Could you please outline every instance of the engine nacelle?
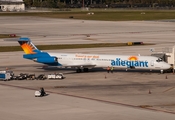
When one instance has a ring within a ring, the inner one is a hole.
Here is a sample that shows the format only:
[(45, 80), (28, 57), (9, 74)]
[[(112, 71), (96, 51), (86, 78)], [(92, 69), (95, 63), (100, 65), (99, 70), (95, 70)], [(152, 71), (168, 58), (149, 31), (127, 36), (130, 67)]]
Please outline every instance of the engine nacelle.
[(58, 62), (57, 59), (57, 57), (50, 57), (42, 58), (43, 57), (34, 59), (35, 63), (36, 62), (47, 64), (50, 64)]

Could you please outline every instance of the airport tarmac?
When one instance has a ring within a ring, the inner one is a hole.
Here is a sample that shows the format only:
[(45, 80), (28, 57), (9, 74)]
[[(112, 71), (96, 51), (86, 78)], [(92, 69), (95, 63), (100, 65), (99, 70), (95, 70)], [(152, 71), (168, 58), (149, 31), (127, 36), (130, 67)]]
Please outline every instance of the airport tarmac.
[[(175, 120), (175, 101), (174, 74), (170, 73), (160, 74), (159, 71), (152, 72), (148, 71), (141, 71), (143, 72), (134, 71), (114, 70), (116, 72), (107, 74), (105, 70), (100, 69), (96, 70), (94, 69), (87, 73), (76, 74), (74, 70), (56, 69), (41, 69), (42, 65), (22, 58), (23, 52), (19, 51), (20, 52), (4, 52), (0, 53), (0, 66), (1, 70), (8, 69), (13, 70), (15, 74), (24, 73), (34, 73), (38, 75), (42, 73), (47, 74), (58, 72), (65, 73), (66, 79), (62, 80), (49, 80), (39, 81), (35, 80), (11, 81), (0, 81), (0, 95), (2, 96), (0, 99), (2, 106), (0, 110), (1, 114), (0, 119), (4, 120), (19, 119), (27, 119), (25, 120), (40, 119), (44, 120), (51, 119), (61, 119), (65, 120), (74, 119), (80, 120), (81, 119), (90, 120), (88, 119), (104, 120), (108, 119), (113, 120), (117, 119), (122, 120), (130, 119), (131, 120), (151, 120), (162, 120), (166, 119), (171, 120)], [(142, 46), (134, 46), (102, 48), (93, 48), (58, 50), (49, 50), (49, 52), (94, 53), (101, 54), (128, 54), (135, 55), (139, 54), (144, 55), (151, 55), (150, 48), (154, 48), (157, 51), (169, 51), (168, 48), (174, 46), (174, 37), (175, 27), (174, 23), (168, 22), (146, 21), (107, 22), (103, 21), (90, 21), (74, 20), (56, 19), (32, 17), (0, 17), (0, 24), (2, 25), (0, 31), (1, 33), (16, 34), (22, 36), (27, 36), (31, 38), (34, 44), (71, 44), (78, 43), (82, 44), (89, 43), (118, 42), (141, 41), (143, 42), (156, 43), (156, 45)], [(46, 91), (49, 95), (45, 97), (39, 98), (34, 98), (34, 92), (41, 87), (44, 87)], [(18, 45), (18, 42), (8, 42), (1, 39), (0, 42), (2, 46), (14, 45)], [(87, 37), (88, 33), (91, 37)]]
[[(43, 40), (42, 44), (75, 44), (98, 43), (102, 43), (127, 42), (133, 41), (137, 42), (138, 41), (143, 42), (163, 44), (165, 47), (168, 43), (170, 45), (174, 44), (174, 40), (175, 26), (174, 22), (149, 21), (120, 21), (116, 22), (104, 21), (83, 20), (65, 19), (53, 19), (49, 18), (31, 17), (0, 17), (0, 22), (1, 26), (0, 33), (9, 34), (14, 34), (25, 37), (30, 37), (36, 44), (40, 44)], [(0, 40), (1, 46), (6, 45), (18, 45), (13, 42), (5, 42), (2, 40)], [(88, 34), (91, 37), (87, 37)]]
[[(107, 74), (105, 70), (91, 70), (90, 72), (77, 74), (74, 70), (67, 70), (63, 69), (57, 70), (45, 70), (35, 66), (29, 66), (15, 67), (10, 68), (17, 74), (21, 73), (34, 73), (37, 75), (43, 73), (47, 75), (51, 73), (60, 72), (65, 74), (66, 78), (62, 80), (26, 80), (0, 81), (0, 92), (1, 98), (0, 98), (2, 106), (0, 110), (2, 114), (0, 118), (4, 120), (9, 120), (12, 118), (17, 120), (18, 118), (30, 120), (33, 119), (42, 119), (46, 120), (50, 118), (54, 120), (59, 118), (64, 120), (75, 119), (80, 119), (84, 118), (86, 120), (91, 119), (95, 119), (99, 120), (102, 119), (106, 119), (115, 120), (116, 118), (120, 120), (124, 120), (128, 119), (135, 120), (139, 120), (141, 119), (146, 120), (150, 119), (157, 120), (162, 120), (166, 119), (170, 120), (174, 120), (175, 115), (175, 109), (174, 94), (175, 90), (174, 85), (174, 74), (165, 73), (167, 74), (161, 74), (157, 71), (153, 72), (144, 71), (140, 72), (136, 71), (128, 71), (128, 72), (116, 70), (112, 73)], [(35, 90), (39, 90), (42, 86), (49, 95), (41, 98), (34, 97)], [(169, 77), (166, 79), (166, 75)], [(150, 90), (151, 94), (148, 94)]]

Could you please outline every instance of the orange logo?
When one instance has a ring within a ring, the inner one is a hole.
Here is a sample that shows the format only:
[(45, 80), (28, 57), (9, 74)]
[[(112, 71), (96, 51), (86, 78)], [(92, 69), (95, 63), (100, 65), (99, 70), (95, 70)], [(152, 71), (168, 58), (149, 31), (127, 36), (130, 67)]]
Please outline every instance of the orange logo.
[(135, 56), (132, 56), (128, 58), (130, 61), (137, 61), (139, 59)]
[(33, 48), (34, 50), (33, 46), (26, 43), (22, 44), (21, 46), (26, 54), (34, 54), (36, 52), (33, 52)]

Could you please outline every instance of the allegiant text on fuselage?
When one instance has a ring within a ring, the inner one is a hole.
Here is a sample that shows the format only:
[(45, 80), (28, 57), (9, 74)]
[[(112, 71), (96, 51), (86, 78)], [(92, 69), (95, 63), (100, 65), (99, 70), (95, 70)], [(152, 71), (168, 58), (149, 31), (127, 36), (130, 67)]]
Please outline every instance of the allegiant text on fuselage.
[(120, 58), (116, 58), (116, 60), (111, 60), (111, 65), (114, 66), (124, 66), (131, 67), (129, 66), (140, 67), (148, 67), (148, 61), (144, 61), (132, 60), (121, 60)]

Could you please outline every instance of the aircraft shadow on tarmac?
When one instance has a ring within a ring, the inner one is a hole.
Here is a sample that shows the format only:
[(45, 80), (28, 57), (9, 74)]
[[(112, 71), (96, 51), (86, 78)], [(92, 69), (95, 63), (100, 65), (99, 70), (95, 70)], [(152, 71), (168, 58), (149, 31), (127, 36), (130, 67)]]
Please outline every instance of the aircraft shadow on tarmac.
[[(78, 74), (77, 73), (75, 68), (66, 68), (50, 67), (46, 67), (42, 65), (30, 64), (28, 65), (18, 65), (4, 66), (0, 66), (0, 67), (6, 69), (4, 68), (10, 67), (8, 68), (14, 69), (18, 67), (32, 67), (36, 69), (42, 69), (46, 71), (51, 71), (51, 72), (55, 71), (53, 72), (57, 71), (55, 72), (62, 71), (68, 71), (64, 74), (76, 74), (74, 73)], [(131, 69), (127, 69), (127, 72), (126, 69), (115, 69), (113, 70), (114, 74), (116, 72), (120, 72), (127, 73), (125, 72), (137, 73), (139, 72), (140, 74), (149, 73), (147, 74), (156, 73), (160, 73), (160, 70), (152, 70), (154, 71), (146, 70)], [(100, 68), (93, 68), (88, 70), (90, 71), (88, 72), (81, 72), (84, 73), (89, 73), (94, 72), (92, 73), (97, 72), (107, 72), (106, 69)]]
[[(41, 69), (46, 71), (57, 72), (67, 71), (63, 74), (79, 74), (75, 71), (77, 70), (73, 68), (66, 68), (50, 67), (44, 67), (41, 65), (36, 65), (30, 64), (32, 65), (23, 66), (25, 65), (20, 65), (4, 66), (0, 66), (2, 69), (8, 67), (12, 70), (19, 67), (32, 67), (36, 69)], [(159, 73), (160, 75), (160, 70), (152, 70), (154, 71), (146, 70), (141, 70), (133, 69), (129, 69), (126, 71), (126, 69), (114, 69), (113, 71), (114, 73), (119, 72), (128, 73), (126, 72), (132, 73), (137, 73), (139, 72), (140, 74), (144, 74)], [(107, 72), (106, 69), (100, 68), (92, 68), (91, 70), (90, 68), (88, 72), (81, 72), (84, 73), (88, 73), (103, 72)]]
[[(75, 71), (77, 70), (73, 68), (64, 68), (50, 67), (44, 67), (46, 68), (41, 67), (37, 67), (37, 69), (44, 69), (46, 71), (68, 71), (64, 74), (79, 74)], [(140, 74), (149, 73), (149, 74), (154, 73), (160, 73), (160, 71), (158, 70), (151, 71), (149, 70), (143, 70), (129, 69), (126, 71), (126, 69), (117, 69), (113, 70), (114, 73), (119, 72), (127, 73), (125, 72), (134, 73), (138, 73), (139, 71)], [(81, 72), (84, 73), (88, 73), (103, 72), (107, 72), (105, 69), (101, 68), (92, 68), (91, 70), (90, 68), (88, 72)]]

